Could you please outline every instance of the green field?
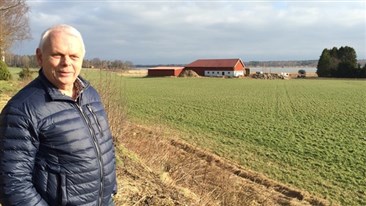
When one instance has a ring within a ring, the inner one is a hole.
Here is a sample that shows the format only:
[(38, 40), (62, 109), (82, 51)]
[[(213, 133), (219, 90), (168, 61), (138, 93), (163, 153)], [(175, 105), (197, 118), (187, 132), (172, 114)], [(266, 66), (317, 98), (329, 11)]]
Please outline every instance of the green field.
[(234, 160), (247, 168), (264, 174), (274, 179), (308, 191), (321, 197), (325, 197), (332, 203), (347, 205), (366, 205), (366, 80), (344, 80), (338, 79), (320, 80), (265, 80), (243, 79), (195, 78), (147, 78), (109, 77), (108, 84), (117, 84), (127, 106), (129, 119), (147, 124), (162, 124), (182, 132), (187, 141), (208, 149), (221, 156)]

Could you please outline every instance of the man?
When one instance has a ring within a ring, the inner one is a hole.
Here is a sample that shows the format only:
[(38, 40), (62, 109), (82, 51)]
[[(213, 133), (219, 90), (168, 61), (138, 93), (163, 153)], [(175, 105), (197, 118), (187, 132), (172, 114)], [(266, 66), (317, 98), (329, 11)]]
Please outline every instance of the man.
[(110, 130), (105, 112), (99, 96), (96, 91), (89, 83), (79, 76), (85, 52), (83, 40), (79, 32), (73, 27), (66, 25), (57, 25), (45, 31), (42, 36), (36, 52), (37, 60), (40, 66), (39, 76), (15, 95), (4, 108), (0, 116), (0, 201), (3, 206), (13, 205), (26, 206), (90, 205), (101, 206), (113, 205), (112, 195), (116, 193), (116, 181), (114, 149)]

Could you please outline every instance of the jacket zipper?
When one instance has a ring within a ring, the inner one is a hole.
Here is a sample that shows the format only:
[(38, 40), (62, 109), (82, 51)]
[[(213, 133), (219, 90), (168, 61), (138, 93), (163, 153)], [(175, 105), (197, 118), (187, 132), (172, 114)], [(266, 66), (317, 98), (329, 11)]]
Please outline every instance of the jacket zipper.
[(93, 139), (94, 147), (95, 147), (98, 158), (98, 161), (100, 169), (100, 186), (98, 202), (98, 206), (100, 206), (102, 205), (103, 189), (103, 180), (104, 182), (103, 173), (103, 166), (101, 154), (100, 148), (97, 141), (97, 138), (93, 129), (89, 118), (87, 117), (82, 108), (79, 104), (75, 102), (75, 104), (77, 107), (83, 118), (87, 124), (88, 126), (89, 131)]
[(89, 111), (92, 115), (94, 120), (95, 120), (96, 124), (101, 135), (102, 136), (103, 136), (102, 129), (99, 121), (95, 113), (92, 109), (90, 105), (88, 103), (86, 106)]

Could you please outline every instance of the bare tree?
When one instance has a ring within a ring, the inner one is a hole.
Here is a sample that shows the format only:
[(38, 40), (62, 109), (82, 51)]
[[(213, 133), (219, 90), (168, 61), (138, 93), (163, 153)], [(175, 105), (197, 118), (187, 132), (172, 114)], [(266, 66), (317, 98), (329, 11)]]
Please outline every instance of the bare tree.
[(5, 62), (5, 52), (17, 41), (28, 39), (30, 38), (30, 31), (27, 13), (28, 13), (29, 9), (28, 5), (26, 4), (25, 0), (0, 0), (0, 54), (1, 60)]
[(21, 57), (22, 67), (27, 68), (31, 67), (30, 66), (30, 63), (31, 61), (29, 57), (30, 56), (25, 55)]

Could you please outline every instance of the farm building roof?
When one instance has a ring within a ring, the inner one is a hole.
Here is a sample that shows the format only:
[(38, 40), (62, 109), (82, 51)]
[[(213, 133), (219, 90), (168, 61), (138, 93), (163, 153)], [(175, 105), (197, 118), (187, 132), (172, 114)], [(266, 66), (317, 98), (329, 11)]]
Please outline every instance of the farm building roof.
[(156, 67), (150, 68), (148, 69), (157, 70), (173, 70), (182, 69), (185, 67), (173, 67), (163, 66), (159, 66), (161, 67)]
[(243, 62), (239, 59), (199, 59), (187, 65), (186, 68), (193, 67), (210, 67), (221, 68), (219, 67), (226, 68), (233, 68), (239, 62), (244, 67), (245, 67)]

